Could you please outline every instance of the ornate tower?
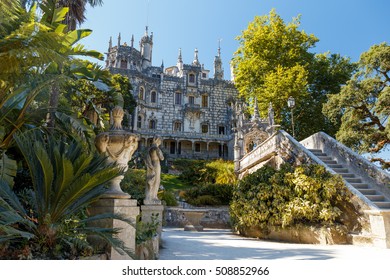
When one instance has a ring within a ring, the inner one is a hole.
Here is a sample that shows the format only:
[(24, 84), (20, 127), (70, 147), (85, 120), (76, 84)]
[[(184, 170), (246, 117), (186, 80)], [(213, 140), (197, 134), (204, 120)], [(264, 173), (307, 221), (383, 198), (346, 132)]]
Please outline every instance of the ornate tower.
[(217, 56), (215, 56), (214, 63), (214, 78), (218, 80), (223, 80), (224, 78), (224, 72), (222, 66), (221, 53), (221, 49), (219, 45), (218, 52)]
[(148, 30), (148, 26), (146, 26), (145, 34), (144, 35), (141, 39), (140, 44), (140, 49), (142, 60), (142, 69), (145, 69), (151, 66), (152, 66), (152, 58), (153, 38), (153, 32), (149, 37)]

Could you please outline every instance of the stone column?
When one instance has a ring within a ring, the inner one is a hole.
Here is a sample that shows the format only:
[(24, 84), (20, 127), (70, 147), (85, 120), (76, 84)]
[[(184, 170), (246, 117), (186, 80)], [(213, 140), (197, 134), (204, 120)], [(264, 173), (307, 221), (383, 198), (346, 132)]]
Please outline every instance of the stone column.
[[(89, 214), (92, 216), (100, 214), (108, 214), (106, 213), (120, 215), (131, 221), (134, 225), (115, 219), (106, 219), (93, 222), (89, 225), (104, 228), (115, 228), (120, 230), (116, 237), (121, 240), (126, 248), (135, 254), (136, 245), (135, 243), (136, 231), (135, 227), (136, 219), (140, 212), (135, 199), (113, 198), (105, 198), (103, 197), (93, 204), (89, 209)], [(123, 252), (117, 250), (108, 244), (102, 241), (101, 237), (93, 236), (89, 238), (91, 242), (99, 251), (104, 250), (110, 260), (120, 260), (133, 259)]]
[(153, 221), (153, 217), (156, 217), (156, 222), (158, 222), (157, 234), (157, 238), (152, 240), (155, 257), (157, 260), (159, 257), (159, 247), (161, 246), (162, 242), (162, 230), (163, 216), (164, 206), (162, 205), (158, 205), (154, 204), (156, 205), (142, 205), (141, 208), (142, 222), (145, 223), (149, 223)]

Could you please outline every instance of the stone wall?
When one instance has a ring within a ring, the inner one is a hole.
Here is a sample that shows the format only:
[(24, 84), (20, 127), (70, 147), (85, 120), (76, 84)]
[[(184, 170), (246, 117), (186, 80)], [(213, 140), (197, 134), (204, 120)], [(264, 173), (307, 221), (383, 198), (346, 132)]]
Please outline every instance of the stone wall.
[[(208, 208), (202, 208), (198, 207), (195, 209), (200, 210), (205, 212), (200, 222), (201, 225), (206, 228), (231, 228), (230, 223), (230, 218), (229, 211), (228, 207)], [(186, 209), (178, 207), (165, 207), (163, 220), (164, 226), (171, 227), (183, 227), (189, 223), (185, 215)]]

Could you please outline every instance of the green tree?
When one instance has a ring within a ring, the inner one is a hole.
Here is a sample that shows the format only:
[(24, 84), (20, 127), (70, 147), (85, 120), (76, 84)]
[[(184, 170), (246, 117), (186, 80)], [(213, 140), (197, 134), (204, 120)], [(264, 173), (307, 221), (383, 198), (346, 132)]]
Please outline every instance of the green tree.
[[(330, 134), (334, 134), (334, 124), (328, 121), (321, 113), (322, 105), (326, 100), (326, 94), (337, 93), (337, 88), (348, 80), (354, 68), (347, 58), (343, 58), (338, 55), (321, 54), (317, 56), (309, 51), (319, 41), (316, 37), (299, 29), (300, 23), (299, 17), (293, 19), (291, 23), (287, 23), (272, 9), (269, 15), (255, 17), (254, 21), (250, 23), (238, 38), (240, 45), (232, 61), (236, 86), (243, 97), (250, 103), (257, 99), (261, 115), (266, 117), (269, 102), (273, 103), (276, 121), (289, 131), (291, 127), (291, 118), (290, 111), (287, 107), (287, 100), (289, 96), (294, 97), (296, 102), (295, 115), (296, 132), (297, 138), (303, 138), (321, 130), (325, 131)], [(313, 118), (319, 122), (312, 123)]]
[[(372, 46), (369, 50), (361, 55), (359, 62), (359, 70), (347, 83), (338, 95), (331, 95), (328, 100), (323, 109), (324, 113), (334, 122), (341, 120), (341, 125), (336, 135), (338, 140), (360, 153), (370, 153), (375, 154), (386, 149), (390, 143), (390, 124), (389, 120), (390, 110), (390, 46), (386, 43)], [(372, 161), (380, 162), (383, 168), (390, 168), (390, 162), (378, 157), (373, 157)]]

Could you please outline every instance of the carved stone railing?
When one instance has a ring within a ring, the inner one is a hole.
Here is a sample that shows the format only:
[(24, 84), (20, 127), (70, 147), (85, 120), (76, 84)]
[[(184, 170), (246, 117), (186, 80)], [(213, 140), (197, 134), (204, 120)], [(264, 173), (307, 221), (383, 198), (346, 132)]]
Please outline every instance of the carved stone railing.
[(301, 144), (306, 147), (313, 149), (320, 149), (329, 156), (336, 159), (338, 163), (342, 164), (348, 167), (352, 173), (358, 174), (366, 182), (390, 198), (390, 174), (347, 147), (325, 133), (323, 132), (319, 132), (301, 141)]

